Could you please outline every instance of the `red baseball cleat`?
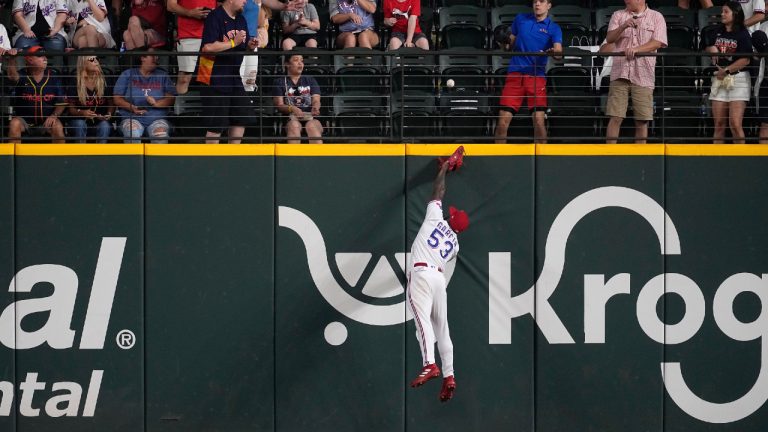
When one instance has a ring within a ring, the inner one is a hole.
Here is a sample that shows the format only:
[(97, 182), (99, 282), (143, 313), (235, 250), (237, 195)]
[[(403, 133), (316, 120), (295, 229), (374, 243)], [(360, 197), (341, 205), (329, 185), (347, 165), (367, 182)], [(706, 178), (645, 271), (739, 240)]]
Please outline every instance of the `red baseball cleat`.
[(439, 397), (441, 402), (445, 402), (451, 399), (453, 396), (456, 386), (455, 380), (453, 375), (444, 378), (442, 386)]
[(424, 367), (418, 377), (411, 382), (411, 387), (417, 387), (421, 386), (431, 379), (439, 377), (441, 373), (439, 368), (435, 363), (424, 366)]
[(459, 146), (449, 158), (447, 162), (451, 171), (455, 171), (463, 166), (463, 158), (465, 151), (463, 146)]

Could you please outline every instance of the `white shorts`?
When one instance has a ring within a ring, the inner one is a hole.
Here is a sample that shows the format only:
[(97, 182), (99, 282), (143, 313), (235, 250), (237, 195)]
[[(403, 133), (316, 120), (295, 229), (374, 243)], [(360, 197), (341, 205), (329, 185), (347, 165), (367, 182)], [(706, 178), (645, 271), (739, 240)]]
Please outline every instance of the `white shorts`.
[[(199, 52), (201, 47), (201, 39), (196, 39), (188, 38), (179, 40), (177, 44), (177, 52)], [(196, 56), (178, 56), (177, 61), (180, 72), (193, 73), (195, 69), (198, 57)]]
[(734, 75), (734, 84), (730, 91), (719, 85), (723, 82), (713, 77), (711, 90), (709, 99), (713, 101), (729, 102), (736, 101), (743, 101), (747, 102), (750, 100), (751, 88), (750, 76), (749, 72), (742, 71)]

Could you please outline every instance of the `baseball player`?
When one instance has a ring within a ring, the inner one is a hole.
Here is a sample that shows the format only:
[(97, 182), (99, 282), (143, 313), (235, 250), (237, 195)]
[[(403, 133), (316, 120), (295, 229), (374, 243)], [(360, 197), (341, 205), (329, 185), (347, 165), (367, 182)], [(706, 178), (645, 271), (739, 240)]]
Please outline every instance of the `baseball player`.
[(411, 387), (419, 387), (431, 379), (440, 376), (441, 372), (435, 361), (434, 345), (437, 341), (444, 377), (439, 399), (443, 402), (451, 399), (456, 387), (453, 366), (453, 347), (450, 337), (447, 319), (447, 283), (443, 272), (447, 262), (455, 258), (460, 250), (457, 235), (468, 227), (469, 221), (466, 213), (450, 206), (450, 219), (444, 221), (441, 201), (445, 192), (445, 177), (447, 171), (461, 165), (461, 153), (457, 157), (458, 150), (451, 158), (443, 162), (434, 183), (431, 199), (427, 206), (426, 216), (411, 249), (412, 265), (408, 280), (407, 299), (412, 311), (416, 328), (416, 335), (423, 359), (423, 369), (416, 379), (411, 382)]

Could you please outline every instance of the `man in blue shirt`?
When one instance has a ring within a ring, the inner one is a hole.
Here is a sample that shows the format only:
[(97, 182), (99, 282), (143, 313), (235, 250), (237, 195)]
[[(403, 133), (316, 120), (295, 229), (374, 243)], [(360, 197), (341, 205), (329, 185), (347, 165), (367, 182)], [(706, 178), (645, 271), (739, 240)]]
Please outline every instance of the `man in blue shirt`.
[[(548, 56), (513, 56), (510, 61), (504, 88), (500, 100), (500, 109), (495, 133), (496, 143), (506, 143), (508, 128), (513, 116), (519, 109), (526, 98), (529, 109), (533, 112), (534, 137), (535, 143), (545, 143), (547, 138), (545, 119), (545, 110), (547, 106), (545, 70)], [(510, 45), (513, 51), (527, 53), (545, 52), (562, 53), (562, 29), (547, 16), (552, 5), (550, 0), (533, 0), (533, 13), (517, 15), (510, 28)]]

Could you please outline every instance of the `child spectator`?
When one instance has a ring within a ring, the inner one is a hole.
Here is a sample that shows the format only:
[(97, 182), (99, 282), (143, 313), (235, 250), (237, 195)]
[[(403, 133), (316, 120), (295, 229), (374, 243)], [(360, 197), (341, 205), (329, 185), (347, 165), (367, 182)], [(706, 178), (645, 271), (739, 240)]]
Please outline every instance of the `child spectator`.
[(293, 49), (296, 45), (312, 48), (318, 47), (317, 38), (317, 33), (320, 28), (320, 20), (316, 8), (306, 0), (299, 0), (300, 11), (285, 11), (281, 12), (282, 29), (284, 37), (282, 43), (282, 49), (287, 51)]
[(423, 33), (419, 25), (418, 20), (421, 14), (421, 0), (384, 0), (383, 8), (384, 16), (384, 25), (392, 28), (392, 34), (387, 49), (390, 50), (395, 50), (403, 46), (408, 47), (412, 47), (416, 46), (425, 50), (429, 50), (429, 40)]

